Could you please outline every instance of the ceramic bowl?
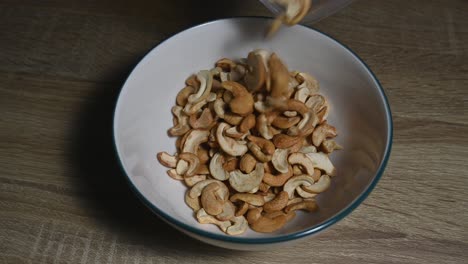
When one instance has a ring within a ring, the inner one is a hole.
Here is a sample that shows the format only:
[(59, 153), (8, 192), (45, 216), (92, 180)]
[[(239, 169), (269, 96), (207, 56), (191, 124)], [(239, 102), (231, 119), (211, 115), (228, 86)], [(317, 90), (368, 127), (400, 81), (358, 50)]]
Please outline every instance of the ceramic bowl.
[[(313, 29), (299, 25), (279, 31), (274, 38), (265, 41), (263, 34), (270, 21), (265, 18), (234, 18), (219, 20), (193, 27), (175, 35), (161, 43), (145, 56), (129, 76), (122, 89), (116, 106), (114, 118), (114, 136), (116, 151), (131, 188), (152, 211), (169, 224), (188, 235), (212, 245), (241, 250), (263, 250), (312, 237), (328, 228), (346, 216), (366, 198), (382, 175), (390, 153), (392, 138), (392, 123), (390, 109), (384, 92), (377, 79), (361, 59), (349, 49), (332, 38)], [(258, 48), (267, 49), (276, 52), (291, 69), (310, 73), (318, 79), (322, 94), (328, 98), (331, 108), (328, 121), (337, 127), (339, 134), (337, 140), (345, 150), (333, 152), (331, 159), (338, 171), (330, 189), (316, 198), (320, 208), (317, 213), (298, 213), (296, 218), (279, 231), (266, 234), (249, 231), (239, 236), (227, 236), (214, 225), (198, 224), (192, 211), (184, 202), (184, 194), (187, 189), (183, 184), (167, 176), (166, 170), (156, 159), (156, 153), (162, 151), (175, 152), (175, 139), (168, 137), (167, 131), (172, 125), (171, 107), (175, 104), (175, 97), (179, 90), (184, 87), (184, 79), (202, 69), (210, 69), (219, 58), (245, 58), (249, 51)]]

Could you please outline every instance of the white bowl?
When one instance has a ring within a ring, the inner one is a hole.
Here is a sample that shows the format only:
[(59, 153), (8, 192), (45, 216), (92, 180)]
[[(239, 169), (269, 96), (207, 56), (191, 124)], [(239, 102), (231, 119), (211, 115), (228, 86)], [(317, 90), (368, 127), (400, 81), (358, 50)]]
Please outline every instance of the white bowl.
[[(194, 27), (177, 34), (154, 48), (137, 66), (126, 81), (118, 99), (114, 119), (114, 138), (117, 153), (131, 186), (144, 203), (166, 222), (190, 236), (213, 245), (234, 249), (255, 250), (271, 248), (318, 233), (345, 217), (364, 200), (376, 184), (382, 174), (390, 153), (392, 137), (392, 123), (390, 109), (383, 91), (377, 80), (365, 64), (350, 50), (327, 35), (303, 26), (296, 26), (280, 31), (272, 40), (265, 40), (262, 35), (270, 20), (263, 18), (235, 18), (219, 20)], [(199, 224), (194, 217), (192, 211), (184, 202), (185, 185), (167, 176), (165, 168), (159, 164), (155, 157), (158, 151), (175, 152), (175, 139), (168, 137), (167, 131), (172, 125), (171, 107), (175, 104), (176, 93), (183, 87), (186, 77), (202, 69), (211, 69), (215, 61), (223, 57), (234, 58), (246, 57), (249, 51), (259, 48), (267, 49), (275, 52), (283, 59), (290, 69), (311, 73), (318, 79), (322, 92), (332, 105), (328, 121), (337, 127), (339, 134), (337, 139), (346, 149), (332, 153), (332, 160), (338, 170), (338, 175), (334, 177), (332, 187), (318, 197), (319, 213), (299, 213), (297, 217), (276, 233), (265, 234), (249, 231), (239, 236), (229, 236), (221, 232), (216, 226)]]

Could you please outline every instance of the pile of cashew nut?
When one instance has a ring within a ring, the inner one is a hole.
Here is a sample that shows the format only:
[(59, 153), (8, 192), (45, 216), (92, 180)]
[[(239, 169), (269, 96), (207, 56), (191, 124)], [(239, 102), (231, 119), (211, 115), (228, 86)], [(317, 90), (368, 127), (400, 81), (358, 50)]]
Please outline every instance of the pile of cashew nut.
[(283, 7), (284, 12), (278, 15), (272, 23), (267, 33), (268, 37), (273, 35), (279, 28), (283, 24), (288, 26), (292, 26), (298, 23), (306, 16), (309, 11), (311, 7), (312, 1), (310, 0), (270, 0), (273, 2), (282, 7)]
[(177, 152), (173, 155), (163, 151), (156, 155), (160, 163), (170, 169), (166, 173), (174, 179), (185, 183), (189, 188), (185, 195), (185, 203), (194, 210), (197, 220), (201, 223), (213, 223), (230, 236), (241, 234), (249, 227), (258, 232), (273, 232), (279, 229), (295, 216), (295, 210), (314, 211), (318, 209), (314, 198), (329, 187), (336, 170), (329, 158), (329, 154), (340, 147), (333, 139), (337, 134), (336, 129), (326, 121), (330, 108), (328, 102), (319, 92), (318, 82), (311, 75), (301, 72), (290, 72), (276, 54), (263, 50), (253, 50), (247, 58), (236, 61), (224, 58), (218, 61), (214, 69), (201, 71), (186, 80), (186, 86), (176, 96), (176, 105), (172, 108), (174, 126), (168, 130), (171, 136), (178, 137), (176, 141)]

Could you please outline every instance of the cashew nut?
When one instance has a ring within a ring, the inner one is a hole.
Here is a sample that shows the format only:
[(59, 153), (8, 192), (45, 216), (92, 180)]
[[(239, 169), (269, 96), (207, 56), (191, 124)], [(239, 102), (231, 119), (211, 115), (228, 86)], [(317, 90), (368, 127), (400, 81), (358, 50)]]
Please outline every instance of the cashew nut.
[(289, 170), (288, 158), (289, 150), (287, 149), (278, 149), (280, 148), (276, 149), (272, 157), (272, 161), (271, 159), (273, 165), (276, 170), (282, 173), (287, 173)]
[(184, 177), (183, 176), (178, 174), (176, 171), (176, 169), (171, 169), (167, 171), (167, 174), (172, 178), (176, 180), (184, 180)]
[[(305, 154), (309, 159), (311, 161), (312, 165), (313, 166), (326, 172), (328, 175), (333, 176), (336, 174), (336, 170), (329, 158), (328, 155), (322, 152), (317, 152), (319, 153), (309, 153)], [(312, 174), (307, 173), (311, 176)]]
[(307, 99), (311, 93), (309, 89), (306, 87), (302, 87), (304, 88), (299, 88), (296, 92), (294, 96), (294, 99), (302, 102), (305, 103)]
[(239, 126), (239, 132), (244, 133), (248, 132), (251, 129), (256, 126), (255, 125), (256, 121), (255, 116), (254, 114), (251, 114), (245, 117), (244, 117)]
[(248, 88), (251, 92), (258, 91), (264, 84), (267, 76), (267, 72), (265, 64), (261, 55), (254, 51), (248, 53), (247, 62), (249, 69), (245, 75), (244, 80)]
[(177, 163), (177, 157), (171, 155), (166, 152), (160, 152), (157, 154), (157, 158), (160, 163), (164, 166), (170, 168), (175, 168)]
[(193, 94), (196, 90), (196, 88), (192, 86), (187, 86), (181, 90), (177, 95), (176, 100), (177, 105), (181, 106), (182, 107), (186, 105), (187, 104), (189, 95)]
[(305, 200), (301, 202), (288, 205), (284, 210), (287, 213), (291, 211), (300, 210), (305, 210), (311, 212), (317, 211), (318, 207), (315, 201), (313, 200)]
[(229, 177), (229, 173), (226, 172), (223, 167), (223, 163), (226, 162), (224, 158), (219, 152), (215, 154), (214, 155), (211, 159), (209, 167), (211, 174), (215, 179), (222, 181), (227, 180)]
[(235, 170), (230, 173), (229, 182), (234, 189), (239, 192), (248, 192), (258, 187), (262, 180), (264, 175), (264, 167), (262, 163), (257, 163), (255, 170), (246, 175), (239, 170)]
[(251, 154), (247, 153), (248, 154), (243, 155), (241, 159), (239, 167), (241, 171), (242, 171), (245, 173), (249, 173), (253, 171), (257, 162), (256, 160)]
[(302, 166), (302, 167), (308, 175), (313, 175), (314, 173), (314, 165), (310, 158), (307, 156), (305, 156), (310, 154), (312, 153), (307, 154), (301, 153), (297, 152), (299, 153), (293, 153), (289, 155), (288, 160), (291, 165), (296, 164), (298, 164)]
[(265, 217), (261, 215), (261, 208), (253, 208), (255, 209), (250, 209), (248, 213), (247, 214), (247, 220), (253, 230), (264, 233), (273, 232), (279, 229), (284, 226), (287, 221), (287, 219), (285, 215), (279, 215), (273, 218), (271, 218)]
[(185, 184), (189, 187), (191, 187), (198, 183), (199, 182), (206, 180), (206, 175), (195, 175), (191, 177), (185, 177), (184, 180)]
[(235, 214), (235, 216), (242, 216), (246, 213), (249, 208), (249, 204), (245, 202), (242, 202)]
[(241, 201), (245, 202), (251, 205), (257, 206), (261, 206), (264, 205), (265, 202), (263, 196), (257, 194), (245, 193), (236, 193), (230, 197), (230, 201), (232, 202), (236, 202)]
[(189, 133), (184, 143), (182, 150), (182, 152), (197, 153), (200, 144), (208, 141), (208, 137), (210, 132), (205, 130), (200, 130), (194, 129), (189, 132)]
[(319, 193), (323, 192), (330, 187), (331, 183), (331, 180), (329, 176), (327, 175), (322, 175), (318, 181), (318, 182), (315, 183), (309, 186), (304, 186), (303, 189), (304, 191), (315, 194), (319, 194)]
[(324, 140), (322, 143), (322, 150), (327, 153), (330, 153), (334, 151), (335, 150), (340, 150), (344, 148), (333, 140)]
[(228, 161), (223, 164), (223, 168), (226, 172), (230, 172), (234, 170), (238, 169), (239, 165), (239, 160), (235, 158), (230, 158), (232, 159), (228, 159)]
[(274, 199), (264, 204), (263, 208), (267, 213), (270, 212), (282, 210), (286, 206), (289, 199), (288, 193), (284, 191), (278, 193)]
[(309, 90), (309, 94), (314, 94), (318, 93), (319, 89), (319, 86), (317, 80), (312, 76), (306, 73), (302, 72), (300, 73), (299, 73), (295, 76), (297, 81), (299, 82), (299, 86), (296, 88), (301, 89), (306, 88)]
[(309, 176), (305, 175), (300, 175), (302, 176), (295, 176), (288, 180), (285, 184), (283, 188), (283, 191), (287, 192), (290, 199), (294, 198), (294, 193), (295, 189), (299, 186), (309, 186), (313, 184), (314, 184), (314, 180)]
[(302, 148), (298, 151), (305, 154), (309, 153), (313, 153), (317, 152), (317, 151), (316, 147), (312, 145), (310, 145), (306, 146), (300, 147)]
[(234, 97), (229, 103), (230, 108), (232, 112), (240, 115), (245, 116), (253, 112), (253, 107), (254, 101), (251, 93), (249, 93), (245, 87), (240, 84), (236, 82), (226, 81), (221, 84), (224, 88), (232, 93)]
[(289, 72), (287, 68), (274, 52), (270, 57), (268, 64), (270, 72), (271, 90), (271, 96), (275, 98), (283, 97), (286, 98), (288, 94), (289, 87), (288, 82), (289, 84)]
[(172, 136), (180, 136), (184, 134), (188, 131), (190, 130), (190, 128), (188, 124), (188, 116), (182, 113), (182, 107), (178, 106), (173, 106), (171, 110), (174, 115), (177, 119), (177, 125), (169, 129), (168, 133)]
[(305, 188), (308, 186), (297, 186), (295, 190), (298, 195), (303, 198), (314, 198), (317, 194), (312, 193), (305, 191)]
[(188, 97), (188, 103), (194, 104), (198, 103), (207, 98), (211, 91), (212, 84), (213, 78), (210, 71), (206, 70), (202, 70), (197, 74), (197, 78), (200, 82), (200, 86), (196, 94), (193, 94)]
[[(189, 195), (190, 195), (191, 198), (195, 198), (201, 196), (203, 189), (208, 185), (212, 183), (218, 183), (221, 187), (222, 188), (226, 189), (222, 192), (229, 193), (229, 191), (225, 185), (221, 181), (210, 179), (206, 179), (208, 180), (201, 181), (195, 184), (190, 191)], [(194, 177), (189, 177), (192, 178)]]
[(257, 129), (261, 136), (268, 140), (273, 138), (273, 134), (270, 128), (266, 118), (265, 114), (262, 114), (257, 117), (257, 121), (256, 123)]
[(225, 123), (220, 123), (218, 126), (216, 133), (216, 137), (221, 148), (228, 154), (232, 156), (240, 156), (246, 153), (248, 149), (247, 146), (229, 137), (225, 137), (223, 134), (224, 130), (229, 128), (229, 125)]
[[(195, 174), (202, 175), (206, 175), (210, 174), (210, 172), (208, 166), (205, 164), (200, 164), (197, 169), (196, 168)], [(190, 177), (186, 175), (184, 175), (187, 177)]]
[(215, 63), (215, 66), (220, 68), (224, 71), (229, 72), (233, 70), (236, 65), (236, 63), (230, 59), (226, 58), (223, 58), (219, 60)]
[(248, 224), (248, 223), (244, 216), (237, 216), (231, 219), (234, 224), (227, 228), (226, 233), (230, 235), (238, 235), (243, 233), (247, 230)]
[(319, 147), (325, 139), (330, 138), (336, 137), (337, 133), (335, 127), (330, 125), (326, 123), (325, 123), (316, 127), (312, 134), (312, 140), (313, 144), (317, 147)]
[(215, 216), (218, 220), (224, 221), (229, 220), (233, 218), (235, 214), (235, 209), (236, 209), (234, 205), (231, 201), (227, 200), (223, 205), (223, 208), (221, 213)]
[(263, 183), (264, 182), (269, 185), (272, 186), (278, 187), (284, 185), (286, 181), (290, 179), (293, 175), (293, 171), (291, 166), (289, 166), (287, 172), (282, 174), (274, 175), (270, 173), (265, 172), (263, 179)]
[(189, 123), (192, 128), (197, 129), (208, 129), (212, 126), (214, 125), (214, 119), (212, 114), (209, 108), (205, 108), (202, 112), (198, 119), (196, 114), (191, 115), (189, 119)]
[(198, 211), (201, 207), (200, 202), (198, 197), (194, 198), (190, 197), (189, 195), (189, 191), (186, 191), (185, 196), (185, 201), (187, 205), (195, 211)]
[(206, 212), (202, 207), (199, 211), (198, 209), (196, 216), (199, 223), (204, 224), (214, 224), (218, 226), (223, 232), (226, 232), (228, 227), (232, 226), (230, 221), (220, 221), (218, 220), (214, 217), (206, 213)]
[[(193, 176), (197, 170), (200, 163), (199, 158), (195, 154), (187, 152), (182, 152), (184, 153), (179, 154), (179, 159), (180, 159), (176, 169), (177, 172), (182, 175), (182, 174), (186, 176), (187, 177)], [(179, 163), (180, 165), (182, 160), (188, 163), (187, 169), (183, 169), (183, 172), (181, 172), (177, 171), (178, 167), (179, 169)]]
[(272, 125), (278, 128), (283, 129), (287, 129), (292, 127), (301, 121), (301, 118), (297, 116), (291, 117), (278, 116), (273, 120)]
[(302, 140), (302, 138), (300, 137), (296, 137), (290, 136), (283, 134), (278, 134), (273, 137), (273, 143), (277, 148), (284, 149), (289, 148), (296, 144), (298, 142)]
[(227, 200), (229, 193), (222, 193), (221, 188), (221, 186), (217, 183), (211, 183), (206, 186), (202, 191), (201, 198), (200, 200), (203, 208), (205, 209), (206, 213), (207, 213), (214, 216), (219, 214), (223, 212), (224, 204)]

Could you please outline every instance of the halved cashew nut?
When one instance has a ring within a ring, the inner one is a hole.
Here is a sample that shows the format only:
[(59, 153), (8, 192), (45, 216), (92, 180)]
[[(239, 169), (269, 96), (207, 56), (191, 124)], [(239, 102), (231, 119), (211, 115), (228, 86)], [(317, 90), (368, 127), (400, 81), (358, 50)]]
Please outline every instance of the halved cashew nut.
[(246, 153), (248, 149), (247, 146), (239, 142), (232, 138), (224, 136), (224, 130), (229, 128), (229, 125), (225, 123), (220, 123), (218, 126), (216, 133), (216, 137), (221, 148), (228, 154), (232, 156), (240, 156)]
[(307, 154), (296, 152), (298, 153), (293, 153), (289, 155), (288, 160), (290, 165), (298, 164), (302, 166), (302, 167), (308, 175), (313, 175), (314, 173), (314, 164), (308, 156), (305, 156), (310, 154), (312, 153)]
[(206, 70), (202, 70), (197, 74), (197, 78), (200, 82), (200, 86), (196, 94), (193, 94), (188, 97), (188, 103), (195, 104), (207, 98), (211, 91), (212, 84), (213, 78), (210, 71)]
[(322, 170), (326, 172), (328, 175), (333, 176), (336, 174), (336, 170), (329, 158), (328, 155), (322, 152), (317, 152), (319, 153), (309, 153), (305, 154), (309, 159), (314, 167)]
[(304, 201), (297, 203), (288, 205), (284, 210), (287, 213), (291, 211), (300, 210), (305, 210), (311, 212), (315, 211), (319, 208), (314, 200), (304, 200)]
[(219, 152), (215, 154), (214, 155), (211, 159), (209, 167), (211, 174), (215, 179), (222, 181), (227, 180), (229, 177), (229, 173), (225, 171), (223, 167), (223, 163), (225, 162), (225, 159), (220, 152), (219, 154)]
[(298, 86), (298, 89), (295, 94), (294, 96), (294, 100), (295, 99), (304, 103), (305, 103), (311, 93), (309, 89), (307, 87), (299, 88)]
[(309, 186), (303, 186), (303, 190), (310, 193), (317, 194), (324, 192), (325, 190), (329, 188), (331, 184), (331, 180), (329, 176), (327, 175), (322, 175), (318, 181), (318, 182), (315, 183)]
[(330, 125), (326, 123), (325, 123), (316, 127), (316, 128), (312, 134), (312, 140), (313, 144), (317, 147), (319, 147), (325, 139), (330, 138), (336, 137), (337, 133), (335, 127)]
[(309, 94), (316, 94), (319, 90), (319, 86), (317, 80), (312, 76), (306, 73), (302, 72), (296, 75), (296, 79), (299, 83), (298, 89), (302, 89), (305, 88), (309, 90)]
[(200, 202), (198, 197), (194, 198), (190, 197), (189, 195), (189, 191), (186, 191), (185, 196), (185, 201), (187, 205), (195, 211), (198, 211), (201, 207)]
[(324, 140), (322, 143), (322, 151), (323, 149), (326, 153), (330, 153), (334, 151), (335, 150), (340, 150), (344, 148), (333, 140)]
[(177, 163), (177, 157), (169, 154), (166, 152), (160, 152), (157, 154), (157, 158), (160, 163), (164, 166), (170, 168), (175, 168)]
[(218, 220), (224, 221), (229, 220), (233, 218), (235, 214), (235, 209), (236, 209), (234, 205), (231, 201), (227, 200), (223, 205), (223, 208), (221, 213), (215, 216)]
[(274, 199), (264, 204), (263, 209), (264, 207), (265, 212), (270, 212), (282, 210), (286, 206), (289, 199), (288, 193), (284, 191), (283, 191), (279, 193), (278, 193)]
[(312, 145), (307, 145), (309, 146), (304, 146), (298, 151), (305, 154), (310, 153), (316, 153), (317, 151), (316, 147)]
[(289, 90), (289, 72), (287, 68), (275, 53), (272, 53), (268, 62), (268, 66), (270, 71), (271, 89), (271, 96), (277, 98), (283, 97), (286, 98), (288, 94)]
[(185, 183), (188, 187), (192, 187), (193, 186), (199, 182), (206, 180), (206, 175), (195, 175), (191, 177), (184, 177), (184, 179), (183, 179)]
[(272, 163), (275, 169), (281, 173), (286, 173), (289, 171), (289, 167), (288, 158), (289, 150), (287, 149), (278, 149), (280, 148), (276, 149), (272, 157)]
[(247, 230), (248, 224), (248, 223), (244, 216), (237, 216), (231, 219), (234, 224), (227, 228), (227, 229), (226, 233), (230, 235), (238, 235), (243, 233)]
[(188, 116), (183, 113), (182, 111), (182, 107), (178, 106), (174, 106), (173, 108), (172, 106), (172, 112), (177, 119), (177, 125), (169, 129), (168, 133), (172, 136), (180, 136), (184, 134), (188, 131), (190, 130), (190, 128), (188, 122)]
[[(194, 185), (190, 191), (189, 194), (191, 198), (195, 198), (201, 196), (203, 189), (208, 185), (212, 183), (218, 183), (221, 187), (226, 189), (222, 191), (229, 193), (229, 191), (225, 185), (221, 181), (210, 179), (206, 179), (208, 180), (201, 181)], [(194, 177), (189, 177), (192, 178)]]
[(200, 199), (202, 206), (208, 214), (213, 215), (217, 215), (223, 212), (224, 207), (224, 203), (228, 200), (229, 193), (226, 188), (222, 188), (220, 183), (210, 183), (202, 190), (201, 199)]
[(261, 55), (254, 51), (248, 53), (247, 62), (249, 69), (245, 75), (244, 80), (246, 84), (248, 89), (252, 92), (259, 90), (265, 83), (266, 78), (267, 74), (266, 66)]
[(258, 187), (263, 179), (264, 173), (264, 167), (262, 163), (257, 163), (255, 170), (246, 175), (239, 170), (237, 170), (230, 172), (229, 183), (236, 191), (241, 192), (248, 192)]
[(220, 221), (218, 220), (214, 217), (206, 213), (206, 212), (202, 207), (199, 211), (198, 209), (196, 216), (199, 223), (204, 224), (214, 224), (218, 226), (223, 232), (226, 232), (228, 227), (232, 226), (230, 221)]
[(196, 172), (200, 163), (198, 156), (192, 153), (186, 152), (182, 152), (184, 153), (179, 154), (179, 162), (182, 161), (184, 161), (188, 163), (188, 164), (187, 168), (183, 174), (187, 177), (193, 176)]
[(184, 143), (182, 150), (182, 152), (197, 153), (200, 144), (208, 141), (208, 137), (210, 132), (205, 130), (199, 130), (193, 129), (188, 135)]
[(196, 114), (191, 115), (189, 119), (189, 123), (192, 128), (197, 129), (207, 129), (214, 125), (214, 118), (209, 108), (205, 108), (202, 112), (198, 119)]
[(283, 188), (284, 191), (287, 192), (290, 199), (294, 198), (294, 193), (297, 187), (300, 186), (310, 186), (314, 184), (314, 180), (309, 176), (305, 175), (300, 175), (302, 176), (295, 176), (288, 180), (285, 184)]
[(308, 186), (297, 186), (295, 190), (298, 195), (303, 198), (313, 198), (318, 194), (312, 193), (305, 191), (305, 188)]
[(178, 174), (176, 171), (176, 169), (171, 169), (167, 171), (167, 174), (172, 178), (176, 180), (184, 180), (184, 177), (183, 176)]
[(266, 139), (272, 139), (274, 135), (273, 134), (267, 121), (265, 114), (262, 114), (257, 117), (257, 121), (256, 123), (257, 129), (261, 136)]

